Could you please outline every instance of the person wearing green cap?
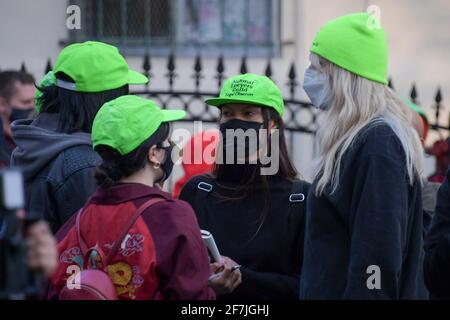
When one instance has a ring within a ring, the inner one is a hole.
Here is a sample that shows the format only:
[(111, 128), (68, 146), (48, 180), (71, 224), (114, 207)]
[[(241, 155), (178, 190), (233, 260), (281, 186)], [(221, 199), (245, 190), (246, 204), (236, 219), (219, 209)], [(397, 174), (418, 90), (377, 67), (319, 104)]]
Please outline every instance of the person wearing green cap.
[[(220, 111), (219, 121), (221, 134), (221, 141), (217, 149), (215, 168), (211, 174), (197, 176), (188, 181), (181, 192), (180, 199), (187, 201), (193, 207), (198, 219), (200, 227), (212, 233), (218, 246), (219, 252), (227, 257), (223, 260), (234, 268), (240, 268), (242, 275), (242, 283), (237, 285), (231, 290), (219, 292), (219, 299), (297, 299), (299, 290), (299, 276), (303, 246), (304, 214), (309, 183), (298, 179), (296, 170), (287, 152), (283, 121), (284, 105), (282, 95), (278, 87), (267, 77), (254, 74), (244, 74), (228, 78), (224, 84), (218, 97), (206, 100), (207, 104), (218, 107)], [(211, 268), (216, 272), (223, 269), (222, 263), (214, 263)]]
[(380, 22), (376, 17), (366, 13), (356, 13), (339, 17), (326, 23), (318, 32), (311, 46), (310, 67), (306, 70), (303, 86), (313, 105), (323, 110), (317, 134), (319, 146), (317, 174), (312, 185), (307, 209), (304, 251), (300, 288), (300, 299), (424, 299), (428, 296), (424, 286), (422, 267), (423, 260), (421, 183), (420, 176), (422, 169), (422, 147), (418, 136), (411, 125), (411, 113), (403, 101), (387, 86), (388, 56), (386, 36)]
[(26, 209), (38, 218), (44, 218), (49, 221), (52, 231), (56, 232), (83, 204), (96, 188), (93, 176), (96, 165), (101, 161), (91, 146), (91, 129), (94, 118), (101, 106), (106, 102), (128, 93), (129, 84), (144, 84), (149, 81), (146, 77), (134, 71), (130, 70), (127, 63), (116, 47), (100, 42), (88, 41), (83, 43), (75, 43), (64, 48), (57, 57), (54, 67), (41, 81), (36, 94), (36, 110), (39, 114), (34, 120), (17, 120), (12, 128), (13, 136), (17, 146), (12, 155), (11, 163), (23, 170), (26, 188)]
[[(61, 254), (59, 266), (52, 279), (52, 292), (49, 297), (57, 296), (66, 283), (68, 267), (83, 263), (83, 259), (94, 259), (96, 253), (108, 255), (113, 242), (118, 240), (123, 231), (123, 226), (131, 225), (122, 243), (121, 249), (107, 266), (107, 271), (116, 288), (118, 299), (146, 300), (151, 299), (177, 299), (186, 300), (215, 298), (214, 292), (208, 285), (208, 279), (211, 273), (206, 249), (202, 241), (199, 228), (193, 210), (186, 202), (173, 199), (171, 195), (161, 190), (161, 186), (170, 175), (177, 152), (173, 144), (169, 139), (171, 122), (184, 118), (186, 113), (182, 110), (163, 110), (152, 101), (136, 96), (126, 95), (105, 103), (96, 116), (93, 124), (92, 135), (93, 146), (102, 159), (95, 175), (99, 188), (79, 213), (67, 222), (58, 233), (58, 250)], [(88, 247), (101, 248), (86, 256), (71, 249), (79, 245), (77, 228)], [(133, 223), (132, 217), (137, 210), (153, 199), (161, 199), (151, 207), (146, 207)], [(95, 263), (106, 268), (104, 259)]]

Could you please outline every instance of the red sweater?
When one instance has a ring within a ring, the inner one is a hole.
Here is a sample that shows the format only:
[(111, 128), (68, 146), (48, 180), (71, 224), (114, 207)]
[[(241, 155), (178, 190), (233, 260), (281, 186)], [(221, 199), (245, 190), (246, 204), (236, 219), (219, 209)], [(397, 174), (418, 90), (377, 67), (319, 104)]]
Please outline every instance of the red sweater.
[[(216, 299), (212, 289), (207, 286), (210, 273), (207, 251), (202, 241), (198, 224), (193, 210), (186, 202), (174, 199), (168, 194), (158, 189), (140, 184), (121, 184), (105, 190), (98, 190), (86, 205), (81, 218), (81, 233), (90, 248), (97, 243), (107, 255), (114, 242), (118, 237), (123, 227), (140, 205), (156, 196), (163, 197), (166, 201), (158, 203), (148, 209), (140, 216), (123, 241), (121, 249), (108, 267), (108, 271), (116, 287), (119, 299), (151, 299), (155, 298), (188, 300), (197, 299)], [(83, 258), (80, 251), (75, 229), (75, 214), (57, 233), (59, 257), (59, 266), (52, 278), (53, 293), (49, 296), (55, 297), (65, 284), (68, 276), (66, 271), (69, 265), (76, 264), (83, 267)]]

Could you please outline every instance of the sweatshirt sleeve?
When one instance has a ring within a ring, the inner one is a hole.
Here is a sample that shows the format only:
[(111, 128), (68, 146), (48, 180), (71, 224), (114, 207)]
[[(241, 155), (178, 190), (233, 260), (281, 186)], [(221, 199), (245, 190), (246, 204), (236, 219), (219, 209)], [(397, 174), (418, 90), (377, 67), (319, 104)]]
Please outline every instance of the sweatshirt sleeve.
[(187, 203), (178, 200), (176, 201), (166, 202), (155, 205), (159, 208), (150, 212), (144, 212), (143, 217), (152, 235), (155, 244), (157, 257), (157, 272), (160, 279), (160, 291), (165, 299), (176, 300), (210, 300), (215, 299), (215, 293), (208, 285), (208, 279), (211, 273), (206, 249), (201, 238), (200, 231), (195, 215), (191, 207)]
[[(347, 274), (347, 283), (343, 299), (394, 299), (399, 298), (399, 288), (403, 253), (405, 249), (408, 211), (408, 181), (401, 157), (386, 156), (378, 152), (374, 154), (366, 154), (360, 157), (354, 165), (353, 192), (349, 215), (349, 233), (351, 242), (349, 255), (350, 259)], [(378, 288), (376, 275), (379, 270), (380, 279)], [(375, 285), (375, 289), (369, 290), (368, 284)]]
[(433, 297), (450, 299), (450, 190), (449, 185), (450, 169), (447, 174), (447, 178), (438, 191), (438, 196), (435, 214), (432, 221), (431, 228), (426, 238), (425, 247), (425, 252), (424, 273), (426, 285)]

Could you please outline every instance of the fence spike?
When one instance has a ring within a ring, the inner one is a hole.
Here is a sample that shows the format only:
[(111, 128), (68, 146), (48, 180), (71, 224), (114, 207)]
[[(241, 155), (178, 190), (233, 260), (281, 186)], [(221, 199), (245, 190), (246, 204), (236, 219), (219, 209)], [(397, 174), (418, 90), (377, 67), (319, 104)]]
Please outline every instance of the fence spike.
[(269, 58), (265, 71), (265, 75), (269, 78), (271, 78), (272, 74), (271, 60)]
[(435, 96), (435, 100), (436, 104), (440, 104), (442, 100), (441, 88), (439, 86), (438, 88)]
[(247, 73), (248, 71), (247, 64), (247, 60), (246, 62), (247, 58), (244, 56), (243, 56), (240, 69), (240, 73), (243, 74)]
[(195, 87), (197, 92), (200, 86), (200, 79), (203, 78), (202, 73), (201, 75), (202, 67), (201, 56), (199, 55), (197, 55), (195, 60), (194, 67), (194, 73), (193, 77), (195, 80)]
[(218, 90), (220, 90), (224, 76), (224, 73), (225, 69), (223, 56), (221, 54), (218, 59), (218, 63), (216, 68), (217, 74), (215, 77), (218, 81)]
[(151, 63), (149, 53), (145, 54), (143, 62), (143, 66), (144, 73), (147, 78), (149, 78), (150, 74), (151, 67)]
[(53, 69), (51, 62), (51, 60), (52, 59), (48, 58), (45, 70), (45, 74), (46, 74)]
[(167, 68), (168, 70), (167, 76), (169, 79), (169, 86), (171, 90), (172, 90), (174, 82), (174, 78), (176, 77), (175, 68), (176, 70), (175, 60), (175, 56), (173, 52), (171, 52), (168, 58)]
[(393, 82), (391, 77), (389, 77), (388, 80), (388, 87), (392, 89), (393, 91), (394, 89), (394, 87)]
[(412, 102), (417, 103), (417, 96), (418, 96), (415, 83), (413, 83), (412, 86), (412, 88), (410, 92), (410, 95)]
[(289, 78), (288, 85), (290, 89), (291, 98), (293, 99), (295, 95), (296, 88), (298, 84), (298, 83), (296, 80), (297, 74), (296, 76), (295, 62), (292, 62), (289, 72), (288, 76)]

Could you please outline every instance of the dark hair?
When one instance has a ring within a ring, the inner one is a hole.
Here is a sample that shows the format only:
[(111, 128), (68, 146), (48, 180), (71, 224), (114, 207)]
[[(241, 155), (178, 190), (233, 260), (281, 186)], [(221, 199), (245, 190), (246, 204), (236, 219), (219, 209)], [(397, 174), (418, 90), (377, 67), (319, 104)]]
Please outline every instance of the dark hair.
[[(103, 104), (116, 98), (125, 95), (129, 93), (128, 84), (115, 89), (98, 92), (78, 92), (62, 88), (53, 85), (42, 88), (37, 88), (44, 93), (38, 102), (42, 106), (40, 112), (43, 113), (55, 113), (59, 115), (58, 127), (58, 131), (66, 133), (81, 132), (85, 132), (90, 133), (92, 129), (92, 124), (97, 113)], [(59, 79), (70, 82), (75, 82), (70, 77), (62, 73), (57, 73), (56, 76)]]
[(7, 71), (0, 72), (0, 96), (6, 100), (10, 100), (15, 93), (15, 84), (18, 82), (24, 84), (30, 84), (34, 85), (35, 81), (34, 77), (30, 74), (20, 71), (9, 70)]
[(101, 157), (103, 161), (101, 165), (96, 169), (95, 178), (99, 187), (106, 189), (115, 185), (121, 178), (129, 176), (132, 174), (145, 167), (147, 160), (147, 155), (150, 148), (154, 145), (158, 145), (169, 137), (170, 127), (169, 123), (163, 123), (152, 135), (133, 151), (125, 155), (121, 155), (118, 151), (109, 146), (103, 145), (96, 146), (95, 150)]
[[(262, 185), (262, 190), (259, 194), (263, 201), (259, 202), (262, 206), (261, 210), (260, 223), (256, 232), (249, 241), (251, 241), (257, 234), (261, 228), (267, 216), (268, 208), (270, 204), (269, 182), (266, 175), (260, 175), (261, 164), (258, 162), (255, 169), (248, 180), (238, 187), (234, 185), (230, 188), (220, 182), (225, 173), (225, 164), (215, 164), (214, 169), (211, 175), (216, 182), (220, 189), (230, 189), (234, 190), (233, 193), (239, 195), (236, 197), (231, 197), (228, 195), (224, 195), (219, 192), (215, 192), (216, 196), (225, 201), (241, 201), (254, 194), (258, 184)], [(280, 115), (272, 108), (261, 107), (263, 116), (263, 128), (268, 129), (270, 120), (273, 120), (279, 131), (279, 169), (275, 176), (292, 181), (298, 178), (298, 173), (290, 158), (287, 147), (285, 132), (284, 123)], [(271, 150), (270, 142), (271, 144), (270, 136), (268, 134), (267, 139), (268, 152), (272, 151)]]

